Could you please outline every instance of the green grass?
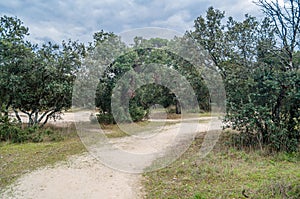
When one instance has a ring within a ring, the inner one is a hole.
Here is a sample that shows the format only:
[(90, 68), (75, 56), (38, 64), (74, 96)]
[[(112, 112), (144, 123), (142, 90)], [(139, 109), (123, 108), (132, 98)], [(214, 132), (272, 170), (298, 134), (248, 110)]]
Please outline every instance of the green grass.
[(75, 133), (66, 132), (63, 136), (64, 138), (63, 140), (54, 142), (30, 143), (16, 144), (0, 143), (0, 193), (3, 188), (12, 183), (19, 177), (24, 174), (31, 171), (36, 169), (47, 165), (51, 165), (59, 161), (66, 160), (68, 156), (81, 153), (85, 151), (84, 147)]
[(247, 195), (250, 198), (300, 198), (300, 153), (290, 154), (281, 153), (272, 156), (263, 154), (262, 152), (256, 151), (247, 152), (221, 146), (216, 147), (206, 158), (200, 159), (197, 154), (203, 138), (197, 138), (186, 153), (173, 163), (167, 167), (157, 171), (144, 174), (145, 178), (144, 183), (147, 195), (147, 198), (189, 198), (193, 199), (216, 198), (247, 198), (243, 195)]

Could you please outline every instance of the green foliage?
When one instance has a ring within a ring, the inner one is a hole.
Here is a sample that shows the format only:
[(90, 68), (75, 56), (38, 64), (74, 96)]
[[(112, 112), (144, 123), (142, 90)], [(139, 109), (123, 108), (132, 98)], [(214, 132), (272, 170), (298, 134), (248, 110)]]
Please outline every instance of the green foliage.
[(206, 14), (205, 18), (201, 16), (197, 17), (197, 18), (194, 22), (194, 26), (195, 30), (190, 32), (192, 36), (204, 49), (208, 51), (215, 65), (219, 67), (221, 73), (224, 77), (226, 75), (226, 71), (220, 63), (224, 61), (225, 56), (222, 56), (224, 52), (226, 52), (227, 48), (225, 48), (224, 37), (224, 27), (221, 23), (221, 22), (225, 16), (225, 13), (212, 7), (209, 7)]
[[(20, 19), (15, 18), (11, 17), (3, 16), (0, 19), (0, 81), (0, 102), (1, 112), (4, 112), (7, 116), (8, 112), (8, 108), (11, 106), (14, 94), (14, 88), (18, 78), (14, 73), (23, 73), (25, 69), (23, 66), (18, 68), (15, 66), (22, 66), (29, 61), (26, 57), (31, 57), (32, 53), (30, 52), (31, 46), (30, 44), (24, 41), (24, 37), (28, 35), (28, 29), (23, 24)], [(18, 84), (22, 84), (19, 81)]]
[[(205, 17), (199, 16), (195, 21), (194, 30), (187, 32), (183, 39), (175, 38), (170, 41), (159, 38), (146, 39), (141, 37), (135, 37), (133, 47), (127, 47), (115, 33), (101, 31), (94, 34), (94, 43), (90, 43), (87, 49), (90, 56), (81, 63), (86, 53), (84, 45), (76, 42), (64, 42), (60, 45), (50, 43), (40, 46), (34, 45), (25, 40), (29, 32), (20, 19), (12, 17), (2, 16), (0, 22), (0, 72), (1, 140), (12, 139), (18, 142), (29, 139), (40, 141), (38, 133), (36, 138), (25, 138), (32, 131), (24, 132), (15, 122), (7, 121), (9, 110), (14, 111), (18, 124), (23, 122), (18, 112), (27, 114), (29, 126), (43, 126), (51, 118), (57, 118), (62, 110), (70, 108), (73, 95), (73, 103), (78, 106), (92, 107), (94, 103), (100, 110), (97, 120), (104, 123), (128, 122), (130, 117), (135, 121), (139, 121), (146, 117), (152, 104), (161, 104), (164, 108), (175, 107), (176, 113), (180, 113), (180, 104), (172, 89), (157, 85), (165, 80), (160, 79), (159, 74), (163, 73), (165, 69), (174, 69), (188, 81), (195, 92), (200, 109), (210, 111), (210, 94), (199, 71), (188, 61), (173, 53), (168, 51), (169, 48), (186, 52), (184, 38), (192, 38), (197, 42), (209, 53), (214, 64), (224, 79), (227, 95), (227, 112), (226, 121), (228, 126), (239, 131), (233, 138), (235, 145), (246, 146), (253, 146), (261, 148), (266, 146), (273, 150), (295, 151), (299, 149), (300, 137), (300, 79), (299, 71), (300, 55), (298, 50), (299, 44), (299, 33), (300, 15), (298, 11), (300, 4), (294, 0), (286, 2), (284, 9), (276, 2), (270, 2), (266, 0), (260, 0), (255, 3), (260, 6), (267, 16), (260, 21), (246, 13), (243, 20), (236, 20), (230, 17), (225, 21), (225, 13), (212, 7), (208, 9)], [(112, 93), (117, 83), (123, 87), (123, 91), (119, 91), (120, 107), (116, 107), (115, 119), (112, 115)], [(143, 72), (153, 74), (154, 83), (144, 76), (137, 80)], [(170, 77), (169, 83), (175, 88), (181, 86), (176, 84), (175, 77)], [(75, 79), (82, 83), (77, 90), (72, 91)], [(159, 69), (151, 70), (151, 64), (160, 65)], [(129, 107), (126, 114), (123, 104), (128, 101)], [(129, 73), (130, 79), (122, 79), (123, 75)], [(192, 50), (183, 54), (196, 53)], [(134, 85), (139, 84), (144, 86), (138, 88)], [(179, 88), (184, 92), (186, 88)]]
[[(239, 87), (234, 90), (228, 92), (229, 95), (228, 112), (226, 119), (230, 124), (231, 127), (238, 130), (241, 134), (235, 135), (236, 144), (247, 146), (251, 145), (260, 147), (267, 146), (277, 151), (294, 151), (298, 150), (300, 135), (299, 130), (297, 126), (299, 122), (299, 111), (298, 111), (300, 102), (299, 93), (299, 83), (300, 77), (298, 72), (294, 71), (284, 72), (265, 66), (261, 66), (260, 68), (256, 68), (251, 75), (248, 75), (247, 79), (242, 82)], [(235, 86), (238, 78), (232, 77), (232, 79), (228, 79), (228, 86)]]
[(97, 114), (97, 118), (99, 123), (104, 124), (114, 124), (116, 123), (114, 119), (112, 114), (110, 113), (100, 113), (102, 114)]
[(28, 30), (19, 19), (5, 16), (2, 16), (0, 26), (0, 85), (1, 89), (0, 94), (0, 106), (4, 108), (3, 112), (7, 114), (9, 108), (13, 109), (17, 118), (19, 123), (22, 123), (22, 119), (19, 115), (19, 111), (25, 113), (28, 117), (28, 126), (38, 125), (42, 126), (47, 123), (50, 117), (56, 117), (62, 110), (67, 109), (71, 106), (72, 90), (75, 72), (81, 64), (81, 59), (84, 53), (84, 46), (75, 42), (62, 42), (61, 47), (50, 42), (39, 47), (25, 40), (25, 36), (29, 35)]
[[(121, 99), (120, 106), (116, 107), (116, 112), (114, 112), (115, 119), (120, 122), (128, 122), (130, 116), (134, 122), (139, 121), (146, 117), (150, 107), (155, 104), (159, 104), (166, 108), (173, 105), (177, 107), (177, 114), (180, 110), (178, 101), (173, 91), (179, 88), (183, 90), (188, 88), (181, 88), (176, 77), (167, 80), (160, 75), (169, 70), (175, 70), (183, 77), (185, 77), (192, 87), (198, 99), (200, 108), (204, 110), (209, 110), (209, 99), (208, 90), (201, 76), (192, 64), (175, 54), (166, 50), (168, 45), (179, 45), (179, 41), (174, 40), (170, 41), (164, 39), (154, 38), (148, 40), (140, 37), (135, 37), (135, 46), (129, 51), (116, 58), (103, 72), (97, 87), (96, 94), (96, 107), (100, 108), (100, 114), (108, 115), (112, 114), (112, 92), (115, 91), (114, 99)], [(129, 109), (130, 115), (126, 114), (124, 108), (126, 105), (129, 100)], [(106, 120), (104, 115), (99, 121), (114, 121), (112, 120)], [(111, 36), (113, 41), (118, 39), (118, 37)], [(161, 85), (171, 85), (169, 89)], [(143, 86), (137, 88), (138, 84)], [(126, 73), (126, 78), (123, 77)]]
[[(260, 22), (256, 20), (256, 18), (246, 14), (245, 19), (241, 21), (236, 21), (230, 16), (225, 24), (221, 24), (225, 14), (218, 10), (211, 8), (207, 10), (206, 18), (199, 16), (195, 22), (195, 30), (190, 33), (211, 55), (214, 62), (223, 76), (225, 83), (227, 95), (227, 115), (225, 119), (228, 127), (238, 130), (239, 133), (233, 135), (232, 140), (234, 145), (239, 147), (248, 146), (261, 148), (266, 147), (276, 151), (295, 151), (299, 149), (300, 138), (299, 123), (299, 94), (300, 90), (299, 77), (299, 53), (295, 51), (295, 41), (291, 38), (297, 38), (299, 28), (294, 32), (290, 31), (285, 34), (281, 32), (281, 26), (287, 30), (296, 25), (293, 21), (289, 21), (290, 25), (282, 24), (280, 20), (285, 20), (289, 17), (280, 19), (281, 16), (296, 16), (295, 9), (283, 10), (274, 3), (268, 3), (264, 0), (257, 2), (264, 10), (267, 17)], [(281, 48), (276, 37), (282, 40), (285, 47)]]
[(194, 199), (205, 199), (208, 198), (199, 193), (196, 193), (193, 198)]
[(37, 126), (33, 126), (28, 128), (24, 128), (14, 120), (9, 119), (7, 116), (0, 116), (0, 142), (20, 143), (27, 142), (32, 142), (53, 141), (59, 141), (63, 139), (61, 135), (59, 133), (47, 128), (46, 129), (40, 128)]
[(129, 106), (129, 112), (133, 122), (137, 122), (143, 120), (141, 119), (145, 118), (147, 112), (146, 109), (145, 111), (143, 107), (139, 106), (136, 105), (138, 104), (131, 102)]
[(71, 107), (72, 92), (74, 77), (75, 79), (74, 73), (80, 65), (79, 58), (80, 44), (70, 42), (63, 42), (61, 50), (58, 45), (54, 45), (50, 43), (47, 45), (43, 45), (33, 56), (30, 63), (23, 66), (27, 69), (21, 73), (15, 73), (16, 81), (12, 87), (14, 90), (14, 98), (12, 102), (12, 106), (15, 110), (19, 110), (28, 115), (30, 125), (35, 125), (40, 123), (43, 125), (47, 122), (50, 117), (56, 117), (58, 113)]

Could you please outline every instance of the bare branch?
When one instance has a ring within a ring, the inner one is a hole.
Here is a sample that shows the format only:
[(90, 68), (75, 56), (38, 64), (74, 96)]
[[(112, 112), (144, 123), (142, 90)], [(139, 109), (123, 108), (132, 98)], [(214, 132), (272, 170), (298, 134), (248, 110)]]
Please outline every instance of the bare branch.
[(297, 38), (299, 34), (300, 30), (300, 0), (291, 0), (285, 3), (283, 6), (279, 5), (278, 0), (275, 1), (259, 0), (254, 3), (261, 7), (264, 13), (272, 20), (276, 27), (277, 33), (283, 44), (283, 48), (286, 52), (287, 57), (288, 61), (287, 67), (293, 70), (293, 54), (298, 44)]

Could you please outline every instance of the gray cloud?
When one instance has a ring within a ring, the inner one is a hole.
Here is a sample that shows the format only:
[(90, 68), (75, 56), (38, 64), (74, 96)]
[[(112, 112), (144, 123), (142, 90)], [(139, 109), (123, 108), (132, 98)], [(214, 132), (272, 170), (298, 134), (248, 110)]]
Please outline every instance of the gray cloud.
[(171, 29), (175, 29), (173, 30), (184, 32), (184, 31), (189, 29), (193, 26), (193, 22), (191, 16), (189, 12), (185, 10), (178, 12), (170, 16), (166, 19), (162, 20), (156, 20), (152, 22), (151, 21), (151, 25), (155, 26), (168, 28)]
[(93, 33), (101, 29), (118, 33), (127, 29), (153, 26), (173, 29), (179, 32), (185, 32), (185, 30), (192, 28), (194, 20), (200, 15), (204, 15), (207, 8), (211, 5), (221, 10), (226, 10), (227, 16), (231, 15), (237, 18), (241, 18), (245, 13), (256, 14), (259, 12), (258, 8), (249, 0), (240, 1), (236, 0), (215, 1), (211, 0), (176, 0), (178, 1), (167, 0), (163, 1), (159, 0), (130, 0), (126, 1), (110, 0), (51, 0), (47, 1), (29, 0), (2, 0), (0, 3), (0, 13), (19, 17), (30, 29), (30, 40), (39, 43), (44, 42), (46, 38), (58, 42), (69, 39), (78, 40), (85, 42), (91, 41)]

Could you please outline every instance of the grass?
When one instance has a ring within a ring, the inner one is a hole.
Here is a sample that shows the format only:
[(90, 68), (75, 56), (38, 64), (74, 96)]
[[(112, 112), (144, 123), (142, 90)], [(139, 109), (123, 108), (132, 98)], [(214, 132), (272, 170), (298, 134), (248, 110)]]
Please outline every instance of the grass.
[(208, 117), (214, 117), (221, 116), (221, 113), (203, 112), (205, 111), (197, 112), (198, 113), (192, 112), (195, 110), (185, 112), (184, 114), (176, 114), (175, 111), (175, 106), (172, 106), (166, 109), (160, 108), (152, 109), (151, 112), (150, 112), (153, 119), (180, 119), (184, 116), (185, 119), (191, 118)]
[[(237, 150), (223, 145), (224, 140), (217, 144), (215, 148), (209, 155), (202, 159), (198, 158), (198, 151), (204, 137), (197, 137), (191, 146), (180, 158), (170, 165), (163, 169), (153, 172), (145, 173), (143, 182), (147, 198), (184, 198), (197, 199), (220, 198), (246, 198), (245, 196), (252, 198), (300, 198), (300, 153), (295, 153), (291, 154), (283, 153), (276, 154), (272, 156), (260, 151), (255, 151)], [(0, 192), (8, 185), (14, 182), (17, 178), (26, 173), (41, 167), (48, 165), (52, 165), (59, 161), (66, 160), (68, 156), (81, 153), (86, 150), (75, 132), (74, 126), (64, 127), (56, 127), (51, 125), (47, 127), (61, 134), (63, 138), (61, 141), (34, 143), (14, 144), (0, 143)], [(112, 132), (108, 137), (121, 137), (127, 135), (122, 132), (117, 125), (107, 125), (103, 128)], [(142, 122), (137, 124), (146, 130), (152, 130), (159, 127), (161, 123), (153, 123), (157, 127), (149, 125), (149, 122)], [(128, 128), (136, 129), (129, 125)]]
[[(7, 186), (11, 184), (22, 175), (38, 168), (53, 164), (60, 161), (66, 160), (69, 156), (81, 153), (86, 150), (84, 146), (81, 142), (76, 132), (74, 124), (66, 126), (58, 126), (47, 124), (45, 128), (47, 128), (55, 132), (53, 135), (53, 139), (46, 139), (47, 141), (39, 143), (33, 143), (11, 144), (4, 142), (0, 143), (0, 192)], [(108, 131), (106, 136), (109, 138), (113, 138), (127, 136), (117, 125), (106, 125), (101, 127)], [(162, 123), (156, 122), (149, 125), (148, 121), (136, 123), (145, 131), (155, 128), (159, 128)], [(130, 129), (134, 132), (138, 133), (139, 128), (135, 128), (135, 126), (129, 124), (125, 127)], [(99, 128), (99, 124), (93, 124), (95, 128)], [(89, 123), (87, 126), (91, 127)], [(48, 141), (50, 140), (56, 140), (54, 141)]]
[[(207, 112), (203, 112), (205, 113), (187, 113), (184, 115), (185, 119), (192, 118), (207, 117), (215, 117), (220, 115), (218, 114)], [(167, 115), (167, 119), (181, 119), (182, 115), (181, 114), (169, 113)]]
[(121, 129), (120, 128), (118, 125), (106, 124), (108, 125), (101, 124), (101, 128), (105, 131), (106, 134), (105, 134), (107, 138), (115, 138), (122, 137), (130, 135), (137, 134), (141, 132), (152, 131), (160, 128), (164, 125), (172, 125), (176, 123), (177, 122), (156, 122), (143, 121), (132, 124), (132, 123), (125, 124), (127, 123), (122, 124), (123, 128), (128, 130), (130, 134), (128, 134)]
[(15, 144), (1, 143), (0, 146), (0, 192), (8, 185), (14, 182), (17, 178), (26, 173), (41, 167), (48, 165), (52, 165), (56, 162), (66, 160), (68, 156), (77, 154), (81, 153), (85, 151), (85, 149), (77, 135), (74, 131), (70, 132), (70, 128), (66, 129), (62, 128), (55, 128), (62, 133), (63, 140), (53, 142), (31, 143)]
[(271, 156), (258, 151), (241, 151), (231, 148), (225, 147), (219, 144), (207, 157), (199, 160), (198, 153), (203, 138), (197, 138), (185, 154), (176, 161), (167, 167), (157, 171), (144, 174), (145, 179), (144, 183), (147, 195), (146, 198), (186, 198), (197, 199), (220, 198), (246, 198), (245, 196), (252, 198), (300, 198), (300, 153), (288, 154), (282, 153)]

